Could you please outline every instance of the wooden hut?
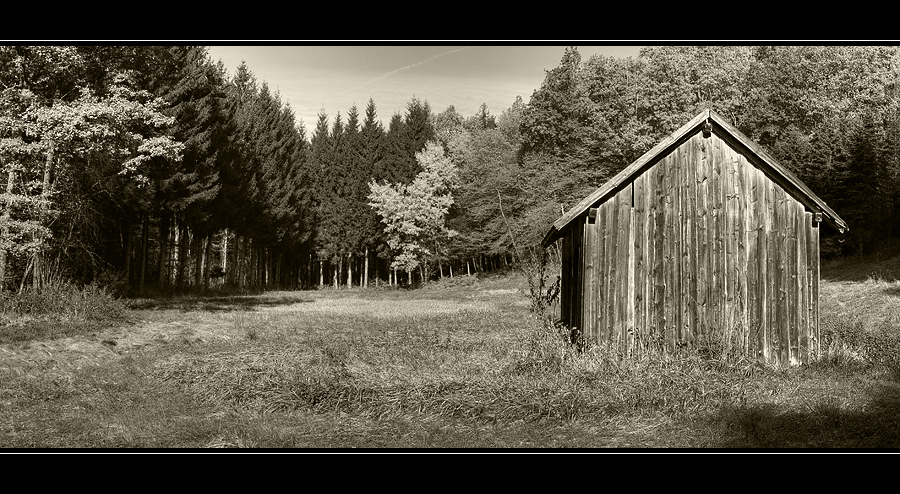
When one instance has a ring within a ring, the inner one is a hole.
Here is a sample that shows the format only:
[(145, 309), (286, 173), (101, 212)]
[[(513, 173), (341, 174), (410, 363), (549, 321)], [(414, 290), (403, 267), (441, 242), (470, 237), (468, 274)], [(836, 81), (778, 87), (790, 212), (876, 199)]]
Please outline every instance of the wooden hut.
[(542, 242), (545, 247), (562, 240), (561, 320), (589, 342), (607, 343), (627, 355), (639, 354), (650, 348), (673, 349), (682, 345), (713, 343), (723, 351), (758, 357), (772, 364), (802, 364), (820, 351), (818, 295), (819, 277), (819, 226), (823, 219), (843, 234), (849, 226), (789, 171), (715, 112), (702, 112), (563, 215), (553, 225)]

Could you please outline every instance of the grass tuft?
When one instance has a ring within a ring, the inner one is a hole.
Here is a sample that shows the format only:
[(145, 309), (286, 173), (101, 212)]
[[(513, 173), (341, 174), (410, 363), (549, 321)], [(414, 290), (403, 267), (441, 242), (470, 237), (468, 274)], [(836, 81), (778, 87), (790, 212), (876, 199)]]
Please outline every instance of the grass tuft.
[(20, 292), (5, 292), (0, 295), (0, 343), (6, 343), (55, 338), (92, 331), (104, 326), (124, 322), (127, 318), (128, 312), (124, 303), (105, 289), (96, 285), (80, 287), (67, 283), (58, 282), (45, 285), (39, 289), (29, 287)]

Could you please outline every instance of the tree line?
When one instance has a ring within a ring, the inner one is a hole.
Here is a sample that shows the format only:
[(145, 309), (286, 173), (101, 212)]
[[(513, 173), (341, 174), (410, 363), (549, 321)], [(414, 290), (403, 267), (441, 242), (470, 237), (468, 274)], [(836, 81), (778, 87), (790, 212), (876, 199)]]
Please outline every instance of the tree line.
[(520, 235), (533, 245), (546, 230), (527, 225), (547, 225), (559, 215), (559, 204), (570, 207), (705, 108), (711, 108), (760, 145), (802, 180), (849, 224), (850, 232), (841, 236), (829, 228), (823, 231), (822, 256), (871, 253), (890, 245), (898, 230), (900, 114), (898, 86), (900, 63), (898, 48), (886, 46), (660, 46), (643, 48), (637, 58), (592, 57), (583, 61), (576, 48), (567, 48), (559, 66), (547, 72), (543, 85), (531, 96), (520, 126), (522, 141), (520, 208), (513, 215), (531, 219), (520, 223)]
[(546, 71), (544, 81), (525, 104), (521, 97), (495, 117), (484, 104), (474, 115), (463, 116), (452, 106), (435, 113), (426, 101), (411, 98), (404, 114), (393, 114), (384, 129), (373, 100), (330, 117), (322, 112), (309, 133), (287, 104), (243, 63), (231, 73), (201, 46), (7, 46), (0, 49), (0, 221), (0, 290), (39, 287), (58, 278), (84, 283), (116, 281), (133, 291), (194, 289), (226, 284), (239, 288), (393, 285), (492, 269), (539, 257), (539, 240), (559, 215), (703, 109), (712, 108), (774, 155), (851, 224), (849, 235), (824, 239), (823, 254), (869, 253), (892, 240), (898, 225), (898, 50), (890, 46), (811, 46), (645, 47), (637, 58), (592, 57), (583, 61), (576, 48), (567, 48), (558, 67)]

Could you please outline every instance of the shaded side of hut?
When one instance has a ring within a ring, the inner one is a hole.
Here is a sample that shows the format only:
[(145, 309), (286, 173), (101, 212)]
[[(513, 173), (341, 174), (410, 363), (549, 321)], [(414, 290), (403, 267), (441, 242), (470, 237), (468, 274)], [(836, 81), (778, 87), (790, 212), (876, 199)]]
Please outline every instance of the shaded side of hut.
[(672, 350), (683, 345), (705, 345), (727, 353), (755, 357), (777, 365), (806, 363), (820, 351), (819, 315), (819, 222), (826, 221), (843, 234), (849, 226), (789, 171), (715, 112), (702, 112), (563, 215), (546, 233), (543, 246), (562, 240), (561, 320), (588, 343), (612, 345), (626, 355), (638, 355), (652, 348)]

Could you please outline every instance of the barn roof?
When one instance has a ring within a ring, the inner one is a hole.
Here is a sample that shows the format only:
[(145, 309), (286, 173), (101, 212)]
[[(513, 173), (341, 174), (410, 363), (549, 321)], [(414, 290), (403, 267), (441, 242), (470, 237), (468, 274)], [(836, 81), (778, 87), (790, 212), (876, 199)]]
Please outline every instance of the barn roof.
[(559, 238), (563, 229), (593, 206), (604, 201), (615, 194), (619, 188), (653, 165), (672, 150), (702, 130), (706, 123), (710, 123), (712, 132), (739, 149), (743, 148), (744, 154), (772, 180), (780, 185), (788, 193), (814, 213), (821, 213), (823, 218), (842, 234), (850, 228), (843, 220), (792, 173), (761, 148), (712, 110), (705, 110), (643, 155), (560, 217), (551, 227), (542, 241), (542, 245), (546, 247)]

